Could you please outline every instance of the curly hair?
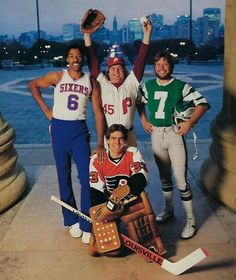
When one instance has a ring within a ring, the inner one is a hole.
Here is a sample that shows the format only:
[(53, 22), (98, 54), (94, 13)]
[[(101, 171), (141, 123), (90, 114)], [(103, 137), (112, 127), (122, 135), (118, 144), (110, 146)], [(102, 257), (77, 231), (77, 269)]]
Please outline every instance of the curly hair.
[(66, 46), (65, 53), (66, 57), (67, 57), (70, 50), (73, 49), (78, 49), (80, 52), (83, 58), (84, 58), (85, 54), (84, 48), (78, 44), (74, 43), (72, 44), (70, 44)]

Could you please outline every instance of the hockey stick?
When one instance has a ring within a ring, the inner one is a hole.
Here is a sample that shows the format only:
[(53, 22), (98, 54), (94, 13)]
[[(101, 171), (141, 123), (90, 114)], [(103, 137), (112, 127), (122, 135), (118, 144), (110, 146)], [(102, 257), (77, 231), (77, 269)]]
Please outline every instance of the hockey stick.
[[(179, 275), (186, 271), (207, 257), (208, 253), (203, 249), (199, 248), (188, 255), (182, 259), (174, 263), (169, 261), (156, 253), (150, 250), (138, 243), (134, 241), (125, 235), (121, 233), (122, 240), (122, 244), (131, 250), (140, 255), (145, 259), (157, 264), (161, 265), (162, 268), (171, 273), (175, 275)], [(54, 196), (51, 196), (51, 200), (57, 202), (57, 203), (91, 223), (91, 218), (74, 208), (62, 201)]]

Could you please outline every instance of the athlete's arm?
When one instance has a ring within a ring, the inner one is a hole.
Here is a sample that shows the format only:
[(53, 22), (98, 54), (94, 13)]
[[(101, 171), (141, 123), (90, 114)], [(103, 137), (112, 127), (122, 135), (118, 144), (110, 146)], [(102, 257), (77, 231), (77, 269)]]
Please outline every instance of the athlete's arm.
[(132, 193), (136, 195), (139, 195), (144, 189), (147, 186), (148, 182), (148, 173), (145, 162), (142, 155), (139, 150), (135, 148), (133, 152), (132, 163), (130, 167), (131, 171), (131, 175), (129, 181), (129, 185)]
[(197, 105), (195, 108), (194, 112), (189, 120), (188, 120), (184, 122), (179, 123), (179, 129), (177, 133), (181, 135), (186, 135), (189, 131), (198, 121), (202, 116), (208, 109), (208, 104), (204, 105)]
[(93, 188), (91, 188), (91, 202), (92, 206), (98, 205), (104, 203), (108, 202), (107, 201), (107, 199), (105, 195), (105, 194)]
[(152, 25), (151, 21), (148, 20), (148, 22), (144, 22), (142, 23), (142, 27), (144, 34), (143, 40), (136, 60), (134, 66), (133, 70), (134, 74), (139, 82), (142, 80), (144, 70), (148, 53), (150, 42), (151, 35), (152, 29)]
[(147, 103), (148, 97), (148, 95), (145, 84), (143, 87), (141, 85), (139, 88), (137, 102), (136, 106), (137, 108), (138, 113), (140, 117), (141, 122), (145, 131), (150, 134), (154, 131), (154, 129), (153, 125), (149, 122), (146, 112), (145, 105)]
[(100, 86), (98, 82), (96, 80), (92, 79), (91, 80), (93, 86), (92, 95), (92, 102), (93, 110), (95, 118), (97, 134), (97, 147), (96, 151), (98, 159), (98, 160), (101, 164), (103, 161), (105, 151), (104, 146), (104, 116), (102, 108), (102, 103), (101, 99)]
[(97, 155), (93, 154), (90, 160), (89, 166), (89, 170), (90, 174), (89, 179), (91, 194), (91, 200), (92, 206), (99, 205), (97, 204), (105, 203), (107, 200), (106, 196), (104, 192), (104, 187), (105, 185), (103, 175), (102, 176), (100, 169), (101, 167), (102, 166), (97, 164)]
[(29, 89), (32, 95), (36, 102), (39, 106), (42, 111), (49, 120), (51, 120), (52, 116), (52, 109), (48, 107), (42, 96), (40, 89), (47, 88), (53, 85), (56, 85), (58, 82), (61, 76), (61, 72), (50, 72), (44, 76), (41, 77), (33, 80), (29, 82)]
[(92, 78), (93, 76), (96, 80), (101, 71), (100, 66), (94, 52), (92, 45), (91, 35), (87, 33), (84, 33), (84, 38), (85, 46), (87, 47), (88, 57), (87, 55), (89, 70), (90, 71)]
[(137, 103), (137, 105), (136, 105), (138, 113), (140, 117), (141, 122), (145, 131), (150, 134), (154, 131), (153, 125), (150, 123), (146, 114), (145, 104), (143, 103)]
[(147, 185), (147, 183), (146, 179), (144, 175), (140, 173), (139, 173), (131, 176), (129, 182), (129, 186), (132, 194), (136, 195), (138, 196), (144, 189)]

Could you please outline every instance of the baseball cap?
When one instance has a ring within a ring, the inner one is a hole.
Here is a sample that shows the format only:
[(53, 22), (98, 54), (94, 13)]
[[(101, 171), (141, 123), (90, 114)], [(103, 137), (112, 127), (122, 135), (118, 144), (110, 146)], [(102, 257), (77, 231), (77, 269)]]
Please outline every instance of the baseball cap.
[(112, 67), (110, 66), (121, 64), (119, 65), (125, 66), (125, 63), (123, 58), (121, 57), (111, 57), (113, 58), (109, 58), (107, 64), (108, 67)]

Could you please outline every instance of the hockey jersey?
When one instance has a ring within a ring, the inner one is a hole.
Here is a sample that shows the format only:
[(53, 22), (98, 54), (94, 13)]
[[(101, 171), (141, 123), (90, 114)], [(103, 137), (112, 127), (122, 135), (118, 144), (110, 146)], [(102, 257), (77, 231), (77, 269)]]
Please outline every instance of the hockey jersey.
[(114, 160), (109, 157), (109, 152), (107, 151), (104, 159), (103, 164), (100, 164), (97, 159), (97, 154), (93, 155), (90, 161), (90, 186), (95, 189), (101, 192), (105, 192), (112, 193), (112, 191), (120, 185), (127, 184), (129, 185), (129, 179), (132, 175), (140, 173), (144, 175), (148, 182), (148, 175), (145, 162), (141, 154), (137, 148), (133, 147), (128, 147), (120, 159)]

